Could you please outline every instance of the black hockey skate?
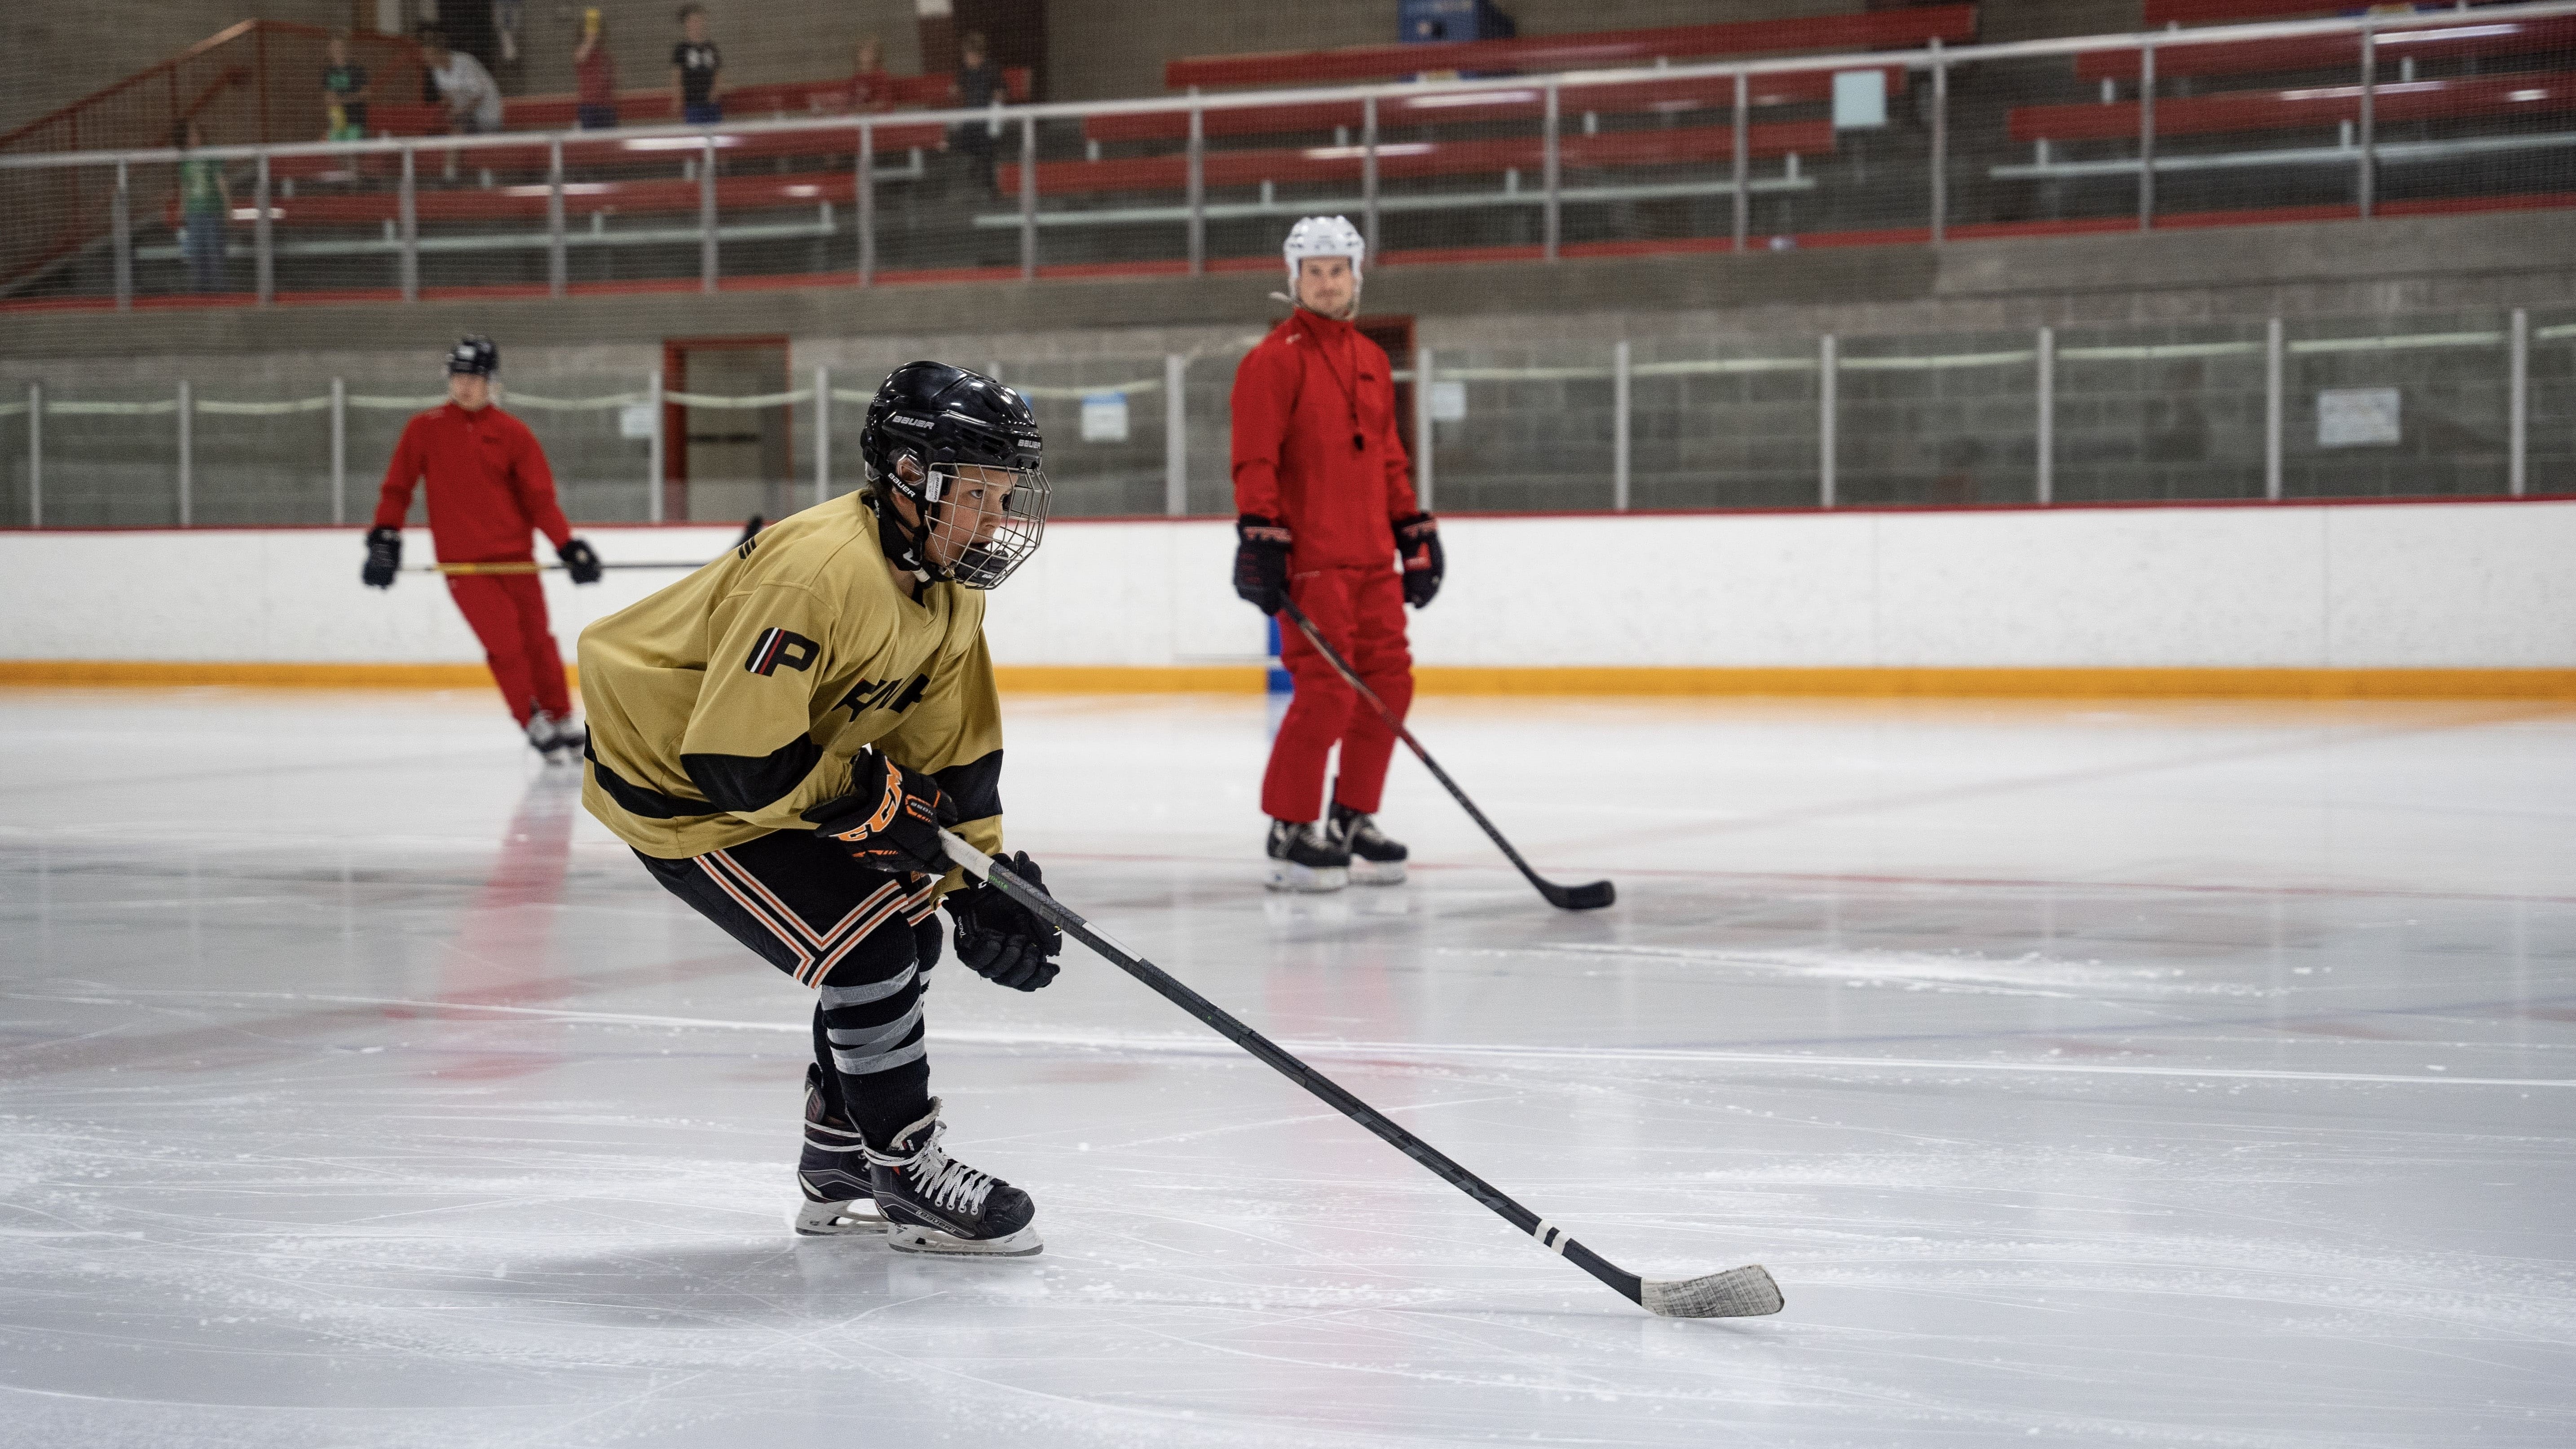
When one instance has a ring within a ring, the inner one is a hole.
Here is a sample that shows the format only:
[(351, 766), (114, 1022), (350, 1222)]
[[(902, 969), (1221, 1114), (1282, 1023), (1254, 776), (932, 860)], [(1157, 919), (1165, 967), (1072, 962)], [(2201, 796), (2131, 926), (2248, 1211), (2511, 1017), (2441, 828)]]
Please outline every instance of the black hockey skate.
[(1408, 848), (1386, 836), (1375, 824), (1373, 816), (1336, 804), (1331, 807), (1330, 827), (1334, 840), (1349, 854), (1348, 879), (1353, 885), (1391, 885), (1405, 882)]
[(567, 719), (555, 717), (540, 709), (532, 713), (525, 727), (528, 743), (550, 763), (579, 763), (587, 743), (586, 727)]
[(1320, 893), (1339, 891), (1350, 881), (1351, 856), (1328, 829), (1318, 823), (1297, 823), (1273, 819), (1265, 846), (1268, 860), (1266, 887), (1273, 891)]
[(870, 1168), (860, 1135), (850, 1123), (829, 1114), (822, 1092), (819, 1065), (807, 1064), (804, 1118), (804, 1144), (797, 1173), (801, 1202), (792, 1226), (799, 1235), (883, 1234), (889, 1225), (874, 1202)]
[(1025, 1191), (949, 1158), (939, 1145), (946, 1127), (939, 1121), (940, 1101), (933, 1098), (927, 1113), (900, 1133), (888, 1151), (863, 1148), (872, 1169), (872, 1196), (889, 1224), (888, 1245), (896, 1251), (923, 1254), (1025, 1256), (1040, 1253), (1043, 1244), (1033, 1225), (1034, 1203)]

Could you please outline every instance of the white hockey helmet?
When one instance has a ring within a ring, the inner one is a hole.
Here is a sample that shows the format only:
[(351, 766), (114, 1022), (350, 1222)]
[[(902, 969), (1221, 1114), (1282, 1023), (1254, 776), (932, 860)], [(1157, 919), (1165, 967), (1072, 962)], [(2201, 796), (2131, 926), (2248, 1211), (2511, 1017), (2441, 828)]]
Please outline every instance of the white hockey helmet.
[(1355, 281), (1359, 277), (1367, 245), (1359, 231), (1343, 216), (1308, 216), (1295, 223), (1287, 236), (1283, 249), (1291, 291), (1295, 290), (1301, 261), (1306, 258), (1338, 256), (1348, 258)]

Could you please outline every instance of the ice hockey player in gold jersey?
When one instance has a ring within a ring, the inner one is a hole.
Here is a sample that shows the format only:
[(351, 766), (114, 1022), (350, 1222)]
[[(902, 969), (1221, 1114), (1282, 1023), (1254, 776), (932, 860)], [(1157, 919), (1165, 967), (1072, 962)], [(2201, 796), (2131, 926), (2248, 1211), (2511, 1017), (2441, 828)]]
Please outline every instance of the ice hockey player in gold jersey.
[[(999, 984), (1034, 991), (1054, 977), (1061, 936), (1001, 893), (952, 873), (935, 838), (943, 824), (991, 855), (1002, 852), (999, 699), (981, 629), (986, 591), (1003, 581), (1038, 546), (1048, 509), (1039, 430), (1024, 399), (991, 379), (941, 363), (915, 361), (890, 374), (871, 403), (861, 441), (866, 487), (786, 519), (676, 584), (585, 629), (577, 653), (590, 734), (584, 802), (668, 889), (817, 995), (796, 1230), (808, 1234), (884, 1232), (899, 1251), (1025, 1255), (1041, 1250), (1027, 1193), (945, 1155), (938, 1101), (929, 1094), (920, 994), (942, 945), (933, 906), (943, 898), (960, 960)], [(1033, 884), (1043, 877), (1024, 852), (1003, 862)]]

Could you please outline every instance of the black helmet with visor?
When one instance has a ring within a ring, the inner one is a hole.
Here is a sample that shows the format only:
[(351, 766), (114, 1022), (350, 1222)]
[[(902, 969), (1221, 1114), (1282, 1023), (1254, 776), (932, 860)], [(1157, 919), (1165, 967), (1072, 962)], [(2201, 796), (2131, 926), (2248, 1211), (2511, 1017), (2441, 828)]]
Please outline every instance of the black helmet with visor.
[[(1042, 435), (1032, 411), (1022, 395), (984, 375), (938, 362), (916, 360), (889, 373), (870, 404), (860, 443), (883, 548), (893, 562), (926, 581), (949, 580), (978, 590), (996, 587), (1033, 553), (1043, 536), (1050, 495), (1042, 464)], [(891, 501), (898, 494), (911, 501), (918, 523), (907, 522)], [(908, 479), (902, 464), (908, 457), (914, 466)]]

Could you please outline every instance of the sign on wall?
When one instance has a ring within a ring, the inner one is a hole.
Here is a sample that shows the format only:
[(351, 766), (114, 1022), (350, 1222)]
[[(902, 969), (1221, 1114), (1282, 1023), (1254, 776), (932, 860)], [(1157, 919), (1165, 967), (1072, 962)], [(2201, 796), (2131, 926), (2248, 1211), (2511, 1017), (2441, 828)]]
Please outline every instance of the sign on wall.
[(623, 404), (619, 412), (619, 436), (628, 440), (649, 439), (654, 435), (657, 409), (650, 401)]
[(2401, 441), (2401, 398), (2399, 388), (2370, 388), (2366, 389), (2326, 389), (2317, 394), (2318, 446), (2325, 447), (2395, 444)]
[(1435, 381), (1430, 384), (1429, 402), (1432, 420), (1442, 422), (1465, 421), (1468, 412), (1466, 384), (1462, 381)]
[(1836, 130), (1878, 128), (1887, 125), (1885, 71), (1873, 69), (1835, 72), (1832, 77), (1832, 122)]
[(1086, 395), (1082, 400), (1080, 428), (1081, 439), (1086, 442), (1126, 442), (1129, 437), (1129, 410), (1126, 394), (1122, 392), (1100, 392)]

